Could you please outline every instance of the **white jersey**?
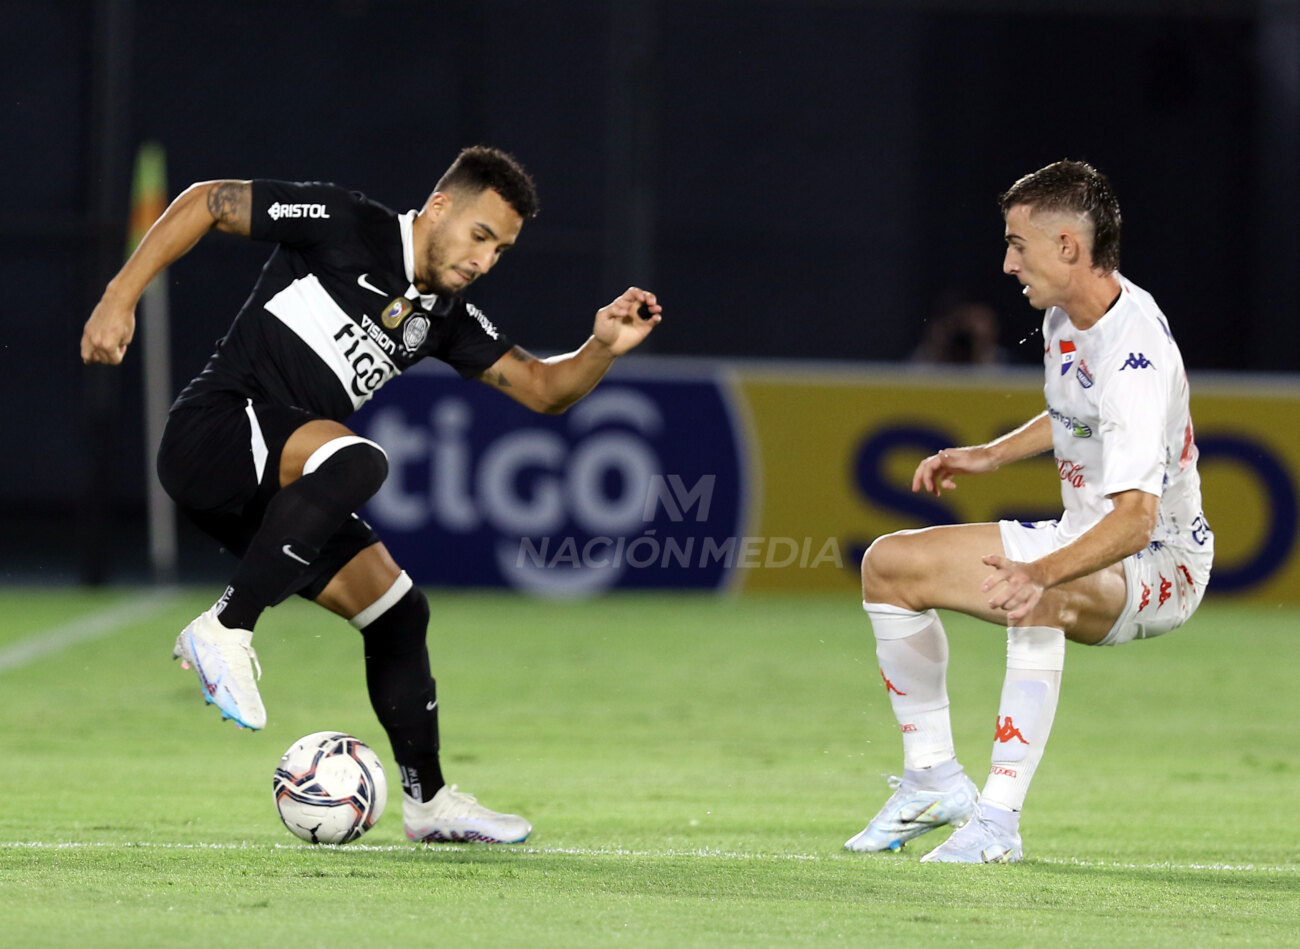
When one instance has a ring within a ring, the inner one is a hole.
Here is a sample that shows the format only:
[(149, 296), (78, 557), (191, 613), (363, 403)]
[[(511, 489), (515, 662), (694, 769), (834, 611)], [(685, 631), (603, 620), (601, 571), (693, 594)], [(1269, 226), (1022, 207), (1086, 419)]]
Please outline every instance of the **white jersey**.
[(1165, 318), (1151, 295), (1116, 273), (1122, 288), (1118, 302), (1088, 330), (1076, 329), (1062, 308), (1048, 308), (1044, 320), (1046, 396), (1065, 512), (1060, 522), (1061, 536), (1068, 543), (1094, 526), (1114, 507), (1108, 496), (1134, 488), (1159, 497), (1158, 520), (1152, 541), (1189, 551), (1207, 580), (1214, 539), (1203, 514), (1187, 379), (1181, 355)]

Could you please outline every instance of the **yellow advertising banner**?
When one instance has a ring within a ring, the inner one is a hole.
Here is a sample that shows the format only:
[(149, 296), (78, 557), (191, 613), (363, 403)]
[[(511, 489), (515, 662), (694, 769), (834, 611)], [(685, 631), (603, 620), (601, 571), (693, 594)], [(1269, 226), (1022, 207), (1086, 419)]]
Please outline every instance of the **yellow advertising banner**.
[[(734, 402), (746, 412), (750, 452), (752, 531), (773, 547), (765, 561), (746, 570), (739, 585), (748, 590), (843, 590), (852, 595), (861, 553), (874, 538), (896, 530), (945, 523), (1058, 517), (1061, 509), (1058, 472), (1049, 454), (966, 480), (938, 499), (910, 491), (916, 463), (939, 448), (981, 443), (1005, 433), (1043, 411), (1042, 374), (1034, 370), (973, 371), (866, 367), (836, 369), (747, 366), (732, 375)], [(1216, 536), (1216, 563), (1209, 594), (1234, 594), (1265, 602), (1300, 602), (1300, 560), (1297, 556), (1297, 474), (1300, 468), (1300, 382), (1295, 379), (1239, 379), (1192, 375), (1192, 408), (1206, 514)]]

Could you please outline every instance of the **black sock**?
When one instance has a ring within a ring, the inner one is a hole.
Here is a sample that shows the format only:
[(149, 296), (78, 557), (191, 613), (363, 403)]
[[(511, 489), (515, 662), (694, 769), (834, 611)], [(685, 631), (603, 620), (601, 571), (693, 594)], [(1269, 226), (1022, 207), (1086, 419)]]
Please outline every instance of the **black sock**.
[(438, 706), (435, 681), (431, 675), (425, 639), (429, 614), (427, 601), (421, 592), (413, 586), (391, 607), (361, 630), (364, 639), (367, 687), (373, 709), (389, 737), (403, 787), (407, 794), (422, 801), (430, 800), (444, 785), (439, 756)]
[(445, 785), (438, 756), (436, 754), (420, 763), (399, 763), (398, 768), (404, 793), (413, 798), (422, 802), (427, 802)]

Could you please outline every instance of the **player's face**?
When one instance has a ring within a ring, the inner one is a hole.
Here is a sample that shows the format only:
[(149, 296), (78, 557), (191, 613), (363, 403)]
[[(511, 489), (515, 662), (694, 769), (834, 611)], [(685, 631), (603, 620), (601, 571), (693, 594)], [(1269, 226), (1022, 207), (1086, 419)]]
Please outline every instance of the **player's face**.
[(1007, 246), (1003, 268), (1004, 272), (1013, 276), (1023, 285), (1023, 294), (1034, 308), (1042, 309), (1061, 304), (1071, 276), (1069, 264), (1064, 255), (1060, 235), (1059, 216), (1052, 214), (1034, 214), (1029, 205), (1016, 205), (1008, 210), (1005, 220), (1005, 238)]
[(496, 191), (487, 190), (474, 194), (459, 191), (455, 195), (438, 193), (431, 197), (423, 212), (430, 219), (430, 229), (422, 257), (416, 261), (416, 286), (423, 290), (446, 294), (458, 294), (492, 268), (506, 250), (514, 244), (522, 227), (522, 218)]

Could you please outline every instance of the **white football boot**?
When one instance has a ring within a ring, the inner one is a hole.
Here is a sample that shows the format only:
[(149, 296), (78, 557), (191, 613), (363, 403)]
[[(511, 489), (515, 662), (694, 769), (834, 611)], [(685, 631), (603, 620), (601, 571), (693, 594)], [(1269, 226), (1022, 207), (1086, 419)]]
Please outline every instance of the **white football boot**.
[(845, 843), (845, 849), (858, 852), (898, 851), (911, 839), (943, 826), (964, 824), (974, 814), (979, 790), (963, 772), (953, 785), (943, 790), (923, 789), (903, 779), (890, 776), (889, 781), (895, 792), (865, 828)]
[(457, 785), (444, 785), (429, 802), (420, 802), (403, 793), (403, 820), (406, 836), (411, 840), (419, 842), (445, 842), (522, 843), (532, 832), (531, 824), (519, 816), (495, 812), (480, 805), (474, 796), (457, 791)]
[(231, 719), (239, 726), (257, 730), (266, 727), (267, 715), (258, 691), (257, 682), (261, 674), (260, 665), (251, 644), (252, 631), (226, 628), (217, 619), (213, 609), (209, 609), (185, 627), (176, 640), (172, 658), (182, 660), (182, 668), (194, 668), (197, 673), (205, 702), (217, 705), (224, 719)]
[(1022, 842), (1018, 829), (1018, 818), (1012, 812), (989, 805), (979, 805), (970, 821), (956, 831), (943, 843), (922, 857), (920, 862), (975, 863), (1013, 863), (1023, 860)]

